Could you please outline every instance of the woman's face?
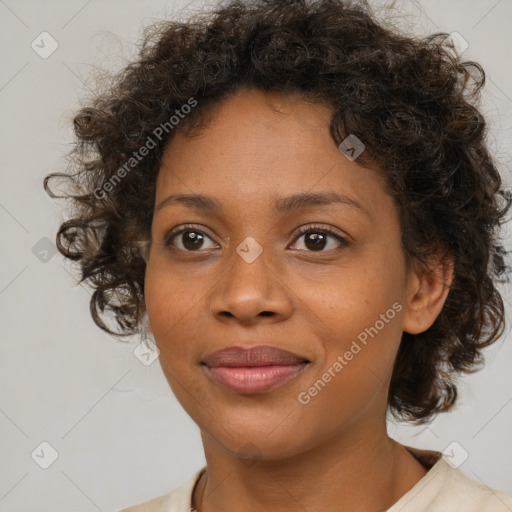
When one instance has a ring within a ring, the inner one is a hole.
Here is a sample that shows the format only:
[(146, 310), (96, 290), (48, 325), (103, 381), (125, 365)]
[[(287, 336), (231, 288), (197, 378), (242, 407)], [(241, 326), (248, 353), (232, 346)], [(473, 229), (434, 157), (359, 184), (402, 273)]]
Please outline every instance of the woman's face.
[[(398, 211), (380, 176), (343, 156), (329, 135), (330, 112), (326, 107), (309, 104), (292, 97), (245, 90), (216, 107), (211, 124), (194, 138), (179, 132), (166, 149), (157, 182), (151, 246), (145, 280), (145, 296), (151, 330), (160, 351), (161, 365), (178, 400), (200, 429), (233, 455), (250, 449), (259, 458), (271, 460), (303, 452), (340, 433), (347, 441), (370, 435), (372, 430), (383, 426), (392, 367), (404, 327), (409, 283), (401, 244)], [(264, 345), (283, 349), (300, 357), (296, 365), (286, 361), (273, 372), (288, 376), (289, 380), (246, 388), (239, 383), (251, 372), (260, 376), (270, 368), (213, 369), (204, 364), (213, 352), (229, 347), (247, 348)], [(224, 375), (234, 388), (220, 383), (213, 375)], [(307, 193), (304, 201), (287, 199)], [(168, 238), (185, 225), (188, 231)], [(182, 199), (166, 200), (172, 195), (188, 196)], [(198, 195), (207, 197), (207, 201), (189, 198)], [(343, 199), (332, 202), (333, 192)]]

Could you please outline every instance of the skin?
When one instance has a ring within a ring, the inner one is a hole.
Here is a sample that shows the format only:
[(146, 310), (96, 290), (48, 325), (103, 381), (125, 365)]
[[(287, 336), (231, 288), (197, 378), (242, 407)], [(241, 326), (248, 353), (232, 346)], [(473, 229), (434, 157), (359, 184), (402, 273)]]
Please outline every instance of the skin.
[[(295, 96), (243, 89), (215, 107), (210, 124), (194, 137), (178, 131), (164, 153), (157, 183), (151, 245), (147, 261), (145, 296), (150, 327), (160, 352), (160, 363), (175, 396), (200, 429), (208, 469), (195, 488), (192, 505), (198, 512), (325, 510), (378, 511), (389, 508), (428, 472), (404, 447), (387, 437), (385, 418), (389, 383), (402, 332), (419, 333), (429, 328), (441, 310), (449, 290), (450, 277), (434, 267), (434, 273), (413, 263), (408, 267), (401, 247), (398, 209), (379, 174), (345, 158), (329, 135), (330, 110), (324, 105), (307, 103)], [(311, 362), (296, 378), (260, 395), (244, 395), (225, 389), (210, 379), (200, 361), (209, 353), (233, 345), (246, 347), (264, 344), (277, 346), (307, 358)], [(300, 404), (298, 394), (308, 390), (350, 347), (359, 334), (372, 325), (397, 302), (403, 307), (308, 404)], [(358, 202), (362, 208), (336, 203), (281, 213), (272, 211), (272, 201), (297, 193), (334, 191)], [(166, 197), (177, 194), (203, 194), (219, 201), (223, 210), (217, 213), (176, 203), (157, 208)], [(190, 231), (203, 234), (203, 244), (193, 246), (182, 233), (165, 246), (168, 233), (184, 224), (194, 224)], [(250, 235), (264, 251), (250, 264), (235, 250)], [(330, 235), (316, 251), (310, 239), (320, 228), (329, 226), (349, 243), (345, 245)], [(316, 225), (297, 238), (297, 227)]]

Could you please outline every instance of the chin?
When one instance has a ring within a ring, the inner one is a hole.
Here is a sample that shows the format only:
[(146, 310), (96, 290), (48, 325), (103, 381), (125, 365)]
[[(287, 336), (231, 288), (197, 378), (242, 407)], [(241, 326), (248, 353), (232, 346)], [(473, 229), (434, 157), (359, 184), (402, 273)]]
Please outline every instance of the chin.
[[(230, 422), (225, 429), (219, 425), (226, 426), (226, 423), (211, 424), (202, 430), (207, 432), (210, 438), (228, 452), (242, 460), (253, 461), (277, 461), (296, 455), (308, 449), (298, 435), (299, 431), (298, 427), (283, 426), (282, 416), (270, 424), (248, 420), (244, 422), (239, 419), (236, 425)], [(293, 436), (289, 432), (294, 432)]]

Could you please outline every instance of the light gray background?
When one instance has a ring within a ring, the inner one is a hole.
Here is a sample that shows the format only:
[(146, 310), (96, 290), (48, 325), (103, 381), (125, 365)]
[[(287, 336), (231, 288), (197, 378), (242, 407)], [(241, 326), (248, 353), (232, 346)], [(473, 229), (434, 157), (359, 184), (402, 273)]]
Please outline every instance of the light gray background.
[[(198, 429), (173, 398), (157, 361), (145, 367), (132, 353), (138, 341), (127, 344), (112, 339), (94, 325), (89, 315), (89, 290), (76, 285), (61, 255), (48, 252), (44, 263), (44, 236), (53, 241), (61, 216), (59, 203), (48, 198), (41, 188), (45, 174), (65, 169), (64, 155), (72, 146), (71, 117), (89, 88), (94, 65), (112, 71), (125, 64), (134, 53), (142, 28), (153, 20), (174, 16), (187, 2), (118, 0), (114, 1), (87, 0), (56, 1), (0, 0), (0, 32), (2, 55), (0, 74), (0, 149), (2, 184), (0, 191), (1, 251), (0, 288), (1, 333), (0, 414), (0, 511), (113, 511), (165, 493), (184, 482), (205, 463)], [(442, 450), (455, 440), (470, 454), (460, 468), (472, 478), (512, 494), (510, 463), (512, 459), (512, 344), (509, 322), (506, 336), (487, 352), (487, 369), (462, 381), (460, 407), (426, 427), (389, 426), (393, 436), (408, 445)], [(512, 0), (402, 1), (394, 5), (395, 22), (418, 34), (458, 31), (469, 43), (465, 58), (479, 60), (488, 74), (482, 107), (489, 120), (489, 142), (504, 171), (510, 168), (512, 105)], [(43, 30), (49, 32), (60, 46), (48, 59), (42, 59), (30, 46)], [(48, 469), (41, 469), (30, 455), (45, 440), (60, 454)], [(505, 289), (508, 310), (511, 314), (511, 287)], [(202, 5), (191, 1), (188, 10)]]

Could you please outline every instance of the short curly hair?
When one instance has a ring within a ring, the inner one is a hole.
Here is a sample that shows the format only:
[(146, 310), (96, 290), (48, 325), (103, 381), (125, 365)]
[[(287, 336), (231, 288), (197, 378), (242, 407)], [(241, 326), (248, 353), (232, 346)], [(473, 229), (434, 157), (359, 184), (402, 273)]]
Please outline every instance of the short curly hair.
[[(496, 283), (508, 279), (507, 252), (498, 243), (499, 231), (512, 201), (485, 143), (486, 121), (474, 104), (486, 79), (480, 63), (461, 60), (448, 33), (436, 33), (423, 38), (406, 35), (379, 22), (368, 3), (337, 0), (232, 0), (182, 21), (160, 21), (146, 27), (138, 56), (102, 88), (74, 115), (75, 145), (68, 155), (68, 170), (47, 175), (43, 185), (49, 196), (69, 199), (73, 216), (61, 224), (56, 237), (59, 253), (79, 264), (81, 279), (94, 289), (89, 308), (98, 327), (122, 338), (137, 333), (145, 313), (144, 283), (146, 261), (140, 247), (150, 246), (156, 180), (164, 149), (179, 129), (191, 135), (207, 125), (210, 108), (243, 88), (299, 95), (305, 100), (331, 106), (330, 136), (338, 145), (351, 133), (363, 141), (366, 148), (356, 163), (381, 171), (399, 208), (403, 250), (407, 260), (425, 261), (440, 248), (453, 264), (453, 281), (443, 309), (432, 326), (420, 334), (403, 333), (388, 394), (388, 409), (399, 419), (422, 423), (453, 406), (457, 397), (456, 375), (477, 370), (483, 361), (481, 350), (498, 339), (504, 333), (504, 304)], [(49, 179), (69, 180), (67, 194), (59, 196), (49, 187)], [(110, 314), (117, 328), (113, 330), (103, 321)]]

